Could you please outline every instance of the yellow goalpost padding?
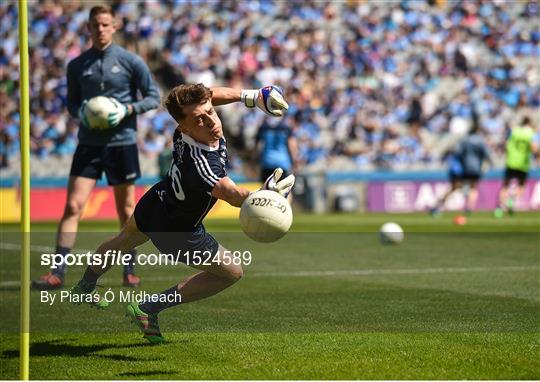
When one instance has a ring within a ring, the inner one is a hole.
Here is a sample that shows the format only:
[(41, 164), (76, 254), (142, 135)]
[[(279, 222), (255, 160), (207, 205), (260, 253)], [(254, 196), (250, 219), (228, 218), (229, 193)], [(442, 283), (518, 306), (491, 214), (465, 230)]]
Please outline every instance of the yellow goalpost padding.
[(21, 233), (22, 237), (21, 256), (21, 264), (20, 268), (21, 276), (20, 299), (20, 380), (29, 380), (29, 375), (30, 309), (30, 215), (30, 181), (29, 150), (30, 146), (29, 103), (29, 71), (27, 17), (27, 2), (23, 0), (18, 0), (19, 42), (20, 66), (20, 133), (21, 167)]

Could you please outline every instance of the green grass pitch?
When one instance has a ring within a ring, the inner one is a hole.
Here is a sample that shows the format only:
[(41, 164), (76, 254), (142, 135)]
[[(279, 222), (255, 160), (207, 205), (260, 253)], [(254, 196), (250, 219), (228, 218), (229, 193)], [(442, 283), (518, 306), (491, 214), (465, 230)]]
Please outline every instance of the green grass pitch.
[[(31, 294), (30, 379), (435, 379), (540, 379), (540, 220), (537, 212), (496, 219), (487, 213), (472, 214), (466, 226), (452, 225), (453, 213), (434, 220), (424, 214), (398, 215), (296, 215), (292, 231), (281, 241), (267, 245), (252, 243), (241, 233), (236, 220), (209, 220), (206, 226), (228, 249), (249, 249), (253, 256), (242, 280), (231, 288), (209, 299), (168, 309), (159, 316), (166, 343), (160, 346), (147, 345), (136, 330), (123, 316), (124, 304), (115, 302), (106, 312), (64, 303), (49, 306), (39, 302), (40, 294), (33, 290)], [(4, 225), (2, 229), (0, 265), (0, 301), (3, 319), (0, 341), (0, 379), (18, 379), (19, 255), (17, 225)], [(195, 271), (185, 266), (139, 267), (137, 271), (143, 279), (142, 289), (153, 293), (169, 287)], [(54, 243), (55, 224), (34, 224), (32, 240), (32, 278), (39, 276), (45, 269), (39, 265), (39, 254)], [(95, 249), (100, 239), (118, 230), (116, 223), (87, 223), (82, 223), (76, 249)], [(406, 233), (405, 241), (399, 246), (383, 246), (378, 243), (377, 229), (385, 221), (394, 221), (402, 225)], [(121, 268), (110, 270), (100, 283), (117, 293), (121, 290)], [(83, 268), (75, 266), (69, 269), (66, 290), (81, 277)], [(144, 245), (139, 252), (156, 252), (152, 245)]]

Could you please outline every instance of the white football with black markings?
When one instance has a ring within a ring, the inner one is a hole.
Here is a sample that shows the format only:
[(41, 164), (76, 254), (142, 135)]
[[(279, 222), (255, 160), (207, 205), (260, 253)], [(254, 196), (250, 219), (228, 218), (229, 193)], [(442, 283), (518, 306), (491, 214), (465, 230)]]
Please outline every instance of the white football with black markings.
[(260, 190), (249, 195), (244, 201), (241, 207), (240, 214), (240, 224), (245, 234), (252, 239), (259, 242), (267, 243), (276, 241), (283, 237), (291, 227), (293, 219), (292, 209), (287, 199), (282, 196), (277, 192), (268, 190)]
[(117, 100), (111, 97), (97, 96), (90, 99), (86, 104), (84, 110), (84, 116), (89, 127), (93, 129), (103, 130), (111, 128), (111, 119), (113, 115), (119, 113), (120, 109), (122, 106)]

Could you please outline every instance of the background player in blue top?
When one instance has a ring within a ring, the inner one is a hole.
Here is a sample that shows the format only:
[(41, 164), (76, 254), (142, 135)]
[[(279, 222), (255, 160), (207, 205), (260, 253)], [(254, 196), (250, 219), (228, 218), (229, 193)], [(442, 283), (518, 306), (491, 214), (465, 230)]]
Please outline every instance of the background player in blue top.
[(257, 150), (260, 156), (259, 161), (261, 167), (260, 178), (262, 183), (271, 175), (275, 168), (279, 167), (283, 169), (285, 174), (292, 172), (294, 168), (297, 149), (296, 139), (290, 126), (286, 123), (286, 119), (281, 120), (267, 119), (261, 126), (258, 131), (256, 137), (256, 142)]
[[(75, 242), (78, 224), (87, 201), (93, 188), (104, 171), (109, 185), (113, 186), (116, 207), (121, 227), (125, 225), (135, 206), (135, 189), (134, 182), (140, 175), (136, 137), (136, 115), (158, 107), (160, 102), (159, 93), (148, 68), (141, 58), (113, 43), (113, 35), (116, 29), (113, 11), (109, 7), (95, 6), (90, 10), (88, 27), (91, 35), (92, 47), (70, 62), (67, 68), (67, 105), (70, 115), (81, 120), (78, 134), (79, 144), (74, 155), (69, 179), (67, 199), (63, 215), (58, 227), (56, 249), (55, 253), (65, 255), (70, 252)], [(85, 124), (83, 116), (86, 102), (97, 95), (112, 97), (120, 102), (123, 108), (111, 119), (109, 129), (96, 130)], [(64, 265), (34, 281), (33, 286), (38, 289), (55, 289), (63, 286), (66, 267)], [(139, 285), (139, 278), (133, 274), (133, 263), (124, 267), (123, 285), (132, 287)], [(137, 101), (137, 92), (141, 92), (142, 100)]]
[(468, 186), (465, 192), (466, 198), (465, 211), (468, 215), (476, 205), (478, 198), (478, 184), (482, 174), (482, 168), (485, 161), (492, 165), (493, 163), (487, 146), (481, 132), (478, 116), (473, 113), (472, 122), (472, 126), (467, 136), (461, 141), (456, 149), (453, 153), (453, 157), (451, 163), (450, 173), (451, 187), (438, 201), (436, 205), (431, 210), (431, 214), (437, 216), (451, 194), (458, 189), (463, 189)]
[[(226, 174), (227, 152), (221, 122), (213, 106), (242, 101), (249, 107), (257, 106), (273, 116), (281, 116), (289, 107), (276, 87), (267, 87), (260, 90), (240, 90), (228, 88), (207, 89), (203, 84), (193, 85), (180, 85), (173, 89), (165, 100), (165, 106), (178, 125), (174, 138), (173, 160), (167, 178), (153, 186), (138, 202), (134, 214), (120, 233), (115, 237), (105, 242), (95, 252), (103, 255), (108, 250), (127, 251), (150, 240), (163, 253), (177, 254), (180, 249), (183, 254), (175, 258), (202, 271), (159, 293), (159, 301), (128, 304), (127, 314), (139, 327), (147, 340), (153, 343), (163, 342), (157, 316), (160, 311), (180, 303), (176, 296), (181, 295), (181, 303), (196, 301), (213, 295), (232, 285), (243, 276), (242, 264), (224, 261), (227, 251), (206, 231), (202, 221), (219, 198), (238, 208), (250, 193), (247, 189), (237, 186)], [(72, 290), (72, 294), (82, 296), (97, 296), (90, 304), (103, 309), (108, 304), (98, 297), (95, 289), (98, 278), (109, 268), (97, 266), (88, 266), (82, 279)], [(283, 171), (277, 168), (262, 187), (278, 192), (286, 197), (294, 185), (294, 174), (280, 180)], [(195, 251), (207, 251), (212, 259), (219, 259), (203, 265), (195, 265), (190, 259)]]

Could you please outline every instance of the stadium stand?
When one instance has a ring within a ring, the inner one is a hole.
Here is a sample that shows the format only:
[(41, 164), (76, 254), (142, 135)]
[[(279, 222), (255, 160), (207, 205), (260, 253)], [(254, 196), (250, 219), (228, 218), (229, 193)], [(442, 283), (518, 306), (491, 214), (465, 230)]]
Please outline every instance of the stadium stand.
[[(506, 130), (526, 115), (532, 116), (536, 127), (539, 123), (537, 110), (540, 105), (540, 76), (538, 70), (540, 32), (537, 27), (539, 11), (537, 2), (477, 1), (450, 2), (438, 1), (367, 2), (271, 1), (112, 1), (122, 26), (117, 34), (120, 43), (144, 57), (162, 88), (162, 94), (179, 82), (203, 82), (207, 85), (226, 85), (252, 88), (272, 83), (284, 85), (291, 108), (283, 122), (290, 126), (298, 138), (300, 163), (304, 168), (369, 169), (409, 169), (440, 168), (443, 152), (468, 130), (470, 117), (474, 110), (480, 114), (482, 129), (497, 162), (501, 163)], [(84, 31), (89, 4), (82, 1), (43, 1), (29, 3), (30, 35), (32, 156), (32, 174), (39, 176), (66, 176), (70, 157), (76, 146), (77, 121), (71, 120), (65, 109), (66, 85), (65, 70), (68, 62), (90, 46)], [(14, 1), (0, 2), (0, 164), (2, 176), (17, 174), (19, 145), (17, 8)], [(242, 157), (253, 148), (255, 135), (265, 117), (262, 112), (247, 111), (240, 104), (221, 109), (226, 134), (236, 150), (231, 170), (241, 173), (253, 171)], [(139, 141), (144, 175), (158, 174), (157, 157), (169, 143), (174, 123), (162, 109), (140, 116)]]

